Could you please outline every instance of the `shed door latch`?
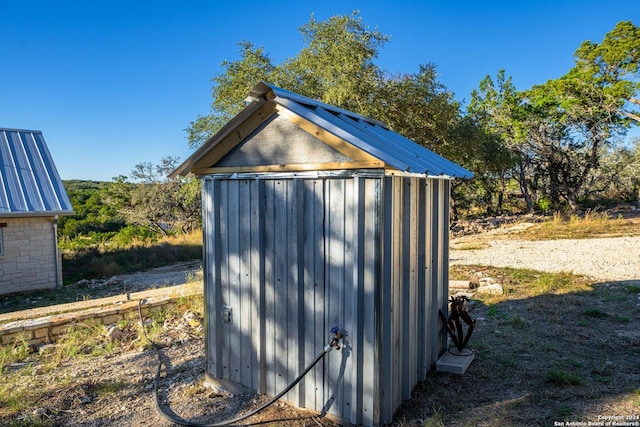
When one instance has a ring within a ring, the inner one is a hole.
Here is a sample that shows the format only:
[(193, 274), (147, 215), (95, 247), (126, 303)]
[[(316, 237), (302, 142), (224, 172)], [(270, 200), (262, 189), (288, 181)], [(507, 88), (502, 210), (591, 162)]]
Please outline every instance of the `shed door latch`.
[(222, 322), (227, 324), (231, 324), (232, 322), (232, 309), (230, 306), (224, 305), (222, 308), (221, 316), (222, 318)]

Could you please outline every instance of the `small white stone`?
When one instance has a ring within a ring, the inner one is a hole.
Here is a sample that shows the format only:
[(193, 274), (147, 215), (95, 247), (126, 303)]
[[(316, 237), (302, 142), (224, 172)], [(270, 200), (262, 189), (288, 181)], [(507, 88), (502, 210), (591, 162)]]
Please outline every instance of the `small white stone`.
[(108, 329), (108, 330), (106, 335), (108, 339), (112, 342), (121, 340), (124, 336), (122, 329), (121, 331), (117, 326), (113, 326)]
[(491, 283), (493, 284), (485, 285), (481, 286), (476, 289), (476, 292), (482, 294), (497, 295), (501, 295), (505, 292), (503, 288), (500, 284), (496, 283)]

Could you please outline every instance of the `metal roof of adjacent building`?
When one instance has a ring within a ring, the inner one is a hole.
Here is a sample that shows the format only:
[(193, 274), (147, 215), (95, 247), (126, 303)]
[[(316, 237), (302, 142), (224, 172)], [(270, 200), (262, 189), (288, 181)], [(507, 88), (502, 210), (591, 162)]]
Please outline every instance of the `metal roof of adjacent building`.
[(0, 128), (0, 217), (67, 215), (73, 214), (73, 208), (56, 168), (41, 131), (9, 129)]
[[(390, 129), (384, 123), (277, 87), (260, 81), (251, 91), (247, 100), (251, 102), (245, 110), (250, 109), (261, 99), (268, 99), (285, 108), (363, 151), (382, 161), (388, 166), (401, 172), (431, 176), (439, 176), (457, 178), (469, 178), (473, 176), (472, 172), (417, 143)], [(231, 128), (241, 124), (242, 112), (226, 125), (178, 168), (171, 176), (183, 175), (189, 172), (192, 166), (205, 156), (208, 151), (217, 141), (222, 134), (228, 134)]]

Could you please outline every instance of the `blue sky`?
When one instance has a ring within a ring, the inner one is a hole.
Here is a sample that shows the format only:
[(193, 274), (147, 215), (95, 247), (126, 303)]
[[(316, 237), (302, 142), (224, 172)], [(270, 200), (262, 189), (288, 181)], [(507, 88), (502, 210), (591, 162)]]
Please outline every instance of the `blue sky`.
[(0, 127), (42, 130), (62, 179), (86, 179), (108, 181), (119, 175), (128, 176), (136, 164), (145, 161), (155, 162), (168, 154), (185, 160), (190, 154), (184, 130), (196, 116), (209, 113), (211, 78), (221, 71), (221, 61), (238, 59), (238, 43), (244, 39), (264, 48), (275, 64), (295, 55), (303, 47), (298, 28), (308, 22), (312, 12), (318, 20), (358, 10), (366, 24), (392, 37), (375, 63), (390, 73), (414, 73), (422, 63), (436, 64), (440, 81), (455, 93), (456, 99), (466, 102), (483, 77), (504, 68), (519, 90), (564, 75), (573, 66), (573, 54), (583, 40), (601, 41), (617, 22), (627, 19), (640, 26), (640, 4), (637, 0), (497, 1), (394, 1), (230, 1), (34, 0), (0, 0)]

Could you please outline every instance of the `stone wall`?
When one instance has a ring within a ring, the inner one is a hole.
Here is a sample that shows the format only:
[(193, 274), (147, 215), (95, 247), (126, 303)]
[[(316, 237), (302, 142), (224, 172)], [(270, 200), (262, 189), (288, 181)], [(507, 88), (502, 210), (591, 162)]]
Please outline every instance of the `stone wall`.
[(162, 308), (167, 305), (174, 304), (183, 297), (202, 295), (203, 287), (202, 281), (187, 284), (154, 289), (104, 298), (37, 308), (29, 310), (0, 314), (0, 345), (11, 345), (15, 340), (24, 341), (31, 346), (35, 347), (42, 344), (55, 342), (70, 326), (89, 319), (94, 319), (105, 325), (111, 325), (128, 316), (137, 315), (139, 301), (143, 301), (142, 309), (143, 315), (148, 315), (149, 311)]
[(2, 255), (0, 255), (0, 294), (58, 287), (61, 276), (58, 270), (60, 264), (57, 260), (58, 254), (53, 217), (26, 217), (22, 218), (1, 218), (2, 228)]

